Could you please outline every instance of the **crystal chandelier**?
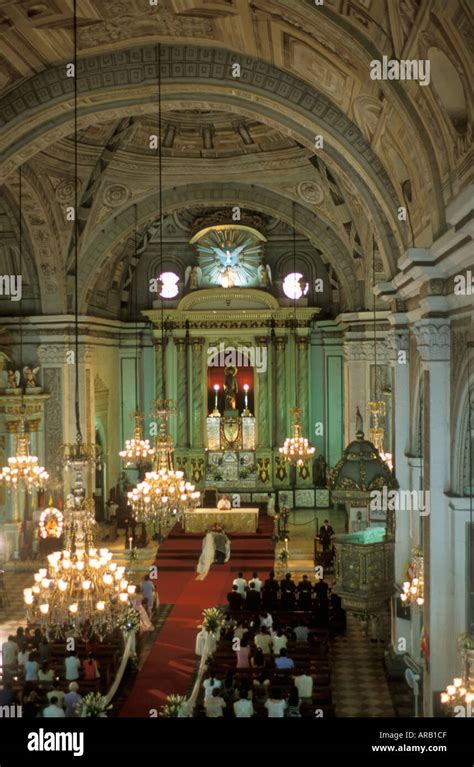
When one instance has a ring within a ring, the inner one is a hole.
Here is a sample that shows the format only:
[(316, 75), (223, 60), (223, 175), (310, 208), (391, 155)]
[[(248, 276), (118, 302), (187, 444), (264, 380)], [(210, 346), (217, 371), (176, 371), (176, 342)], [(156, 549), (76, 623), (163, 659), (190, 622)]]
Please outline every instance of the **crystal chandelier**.
[(16, 435), (16, 451), (15, 455), (8, 458), (8, 466), (2, 468), (0, 472), (0, 482), (10, 489), (22, 489), (29, 493), (34, 490), (44, 488), (49, 476), (48, 472), (39, 463), (38, 457), (29, 455), (29, 445), (30, 439), (25, 430), (25, 420), (23, 416), (19, 423), (18, 431)]
[(402, 584), (402, 592), (400, 595), (400, 599), (405, 606), (409, 606), (415, 604), (420, 607), (424, 604), (424, 561), (421, 555), (415, 553), (410, 561), (409, 567), (410, 579), (406, 581)]
[[(447, 685), (445, 692), (441, 693), (441, 703), (454, 708), (457, 706), (464, 706), (466, 711), (471, 706), (474, 701), (474, 690), (469, 691), (466, 687), (463, 678), (459, 677), (453, 679), (452, 685)], [(468, 714), (466, 715), (470, 716), (473, 714)]]
[(35, 583), (33, 587), (24, 589), (24, 601), (26, 606), (28, 622), (39, 626), (57, 637), (64, 636), (71, 629), (77, 636), (88, 636), (95, 634), (101, 639), (115, 628), (135, 589), (124, 577), (125, 569), (112, 562), (112, 553), (105, 549), (82, 549), (78, 548), (72, 551), (65, 550), (52, 553), (48, 557), (49, 567), (40, 569), (34, 576)]
[(125, 467), (146, 462), (154, 455), (155, 450), (150, 444), (149, 440), (143, 438), (143, 428), (144, 414), (136, 409), (133, 415), (135, 421), (134, 434), (133, 438), (125, 441), (125, 448), (119, 452), (119, 456), (121, 457)]
[(160, 416), (160, 424), (159, 433), (156, 440), (155, 459), (155, 465), (153, 471), (146, 473), (144, 481), (140, 482), (132, 491), (128, 493), (129, 501), (137, 521), (147, 521), (158, 518), (162, 520), (172, 516), (180, 517), (183, 512), (195, 508), (199, 501), (200, 494), (191, 483), (184, 480), (184, 471), (174, 470), (172, 461), (173, 443), (167, 428), (168, 418), (171, 412), (170, 402), (166, 400), (164, 408), (159, 403), (155, 414)]
[(116, 627), (135, 590), (124, 577), (125, 569), (112, 562), (112, 553), (105, 548), (97, 549), (94, 545), (95, 514), (93, 500), (85, 497), (81, 472), (77, 470), (73, 491), (67, 498), (64, 511), (64, 529), (65, 550), (54, 552), (48, 556), (48, 568), (41, 568), (34, 576), (35, 584), (30, 588), (24, 589), (24, 601), (26, 606), (28, 623), (36, 624), (58, 637), (64, 636), (71, 630), (76, 636), (88, 636), (95, 634), (101, 639)]
[(295, 465), (301, 466), (314, 455), (315, 448), (310, 445), (308, 439), (301, 436), (301, 425), (300, 421), (302, 412), (301, 408), (295, 407), (290, 412), (294, 415), (293, 431), (293, 435), (286, 438), (283, 446), (279, 448), (279, 451), (285, 461)]
[[(472, 709), (474, 701), (474, 637), (467, 635), (462, 635), (458, 641), (458, 650), (461, 656), (461, 662), (464, 667), (464, 672), (463, 676), (454, 678), (452, 684), (447, 686), (445, 691), (441, 695), (441, 703), (454, 709), (457, 707), (463, 707), (464, 716), (471, 717), (473, 714)], [(455, 716), (459, 713), (455, 711)]]

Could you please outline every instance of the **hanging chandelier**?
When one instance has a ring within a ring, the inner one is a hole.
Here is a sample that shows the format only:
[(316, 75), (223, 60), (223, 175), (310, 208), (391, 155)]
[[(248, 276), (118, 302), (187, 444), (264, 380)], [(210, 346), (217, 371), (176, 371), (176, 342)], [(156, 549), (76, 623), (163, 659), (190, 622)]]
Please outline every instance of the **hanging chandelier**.
[(410, 560), (408, 568), (409, 575), (409, 579), (402, 584), (402, 592), (400, 595), (400, 599), (405, 606), (409, 606), (414, 604), (420, 607), (424, 605), (424, 563), (423, 556), (416, 551)]
[(136, 588), (124, 578), (125, 568), (111, 561), (113, 554), (106, 549), (79, 549), (57, 551), (48, 556), (49, 568), (41, 568), (34, 576), (35, 583), (33, 587), (24, 589), (24, 601), (26, 606), (28, 623), (35, 624), (58, 637), (64, 636), (70, 631), (79, 636), (90, 636), (95, 633), (101, 640), (116, 627)]
[(301, 466), (314, 455), (315, 448), (311, 446), (307, 438), (304, 438), (301, 433), (301, 425), (300, 421), (302, 412), (302, 409), (297, 407), (290, 410), (294, 417), (293, 428), (293, 432), (292, 436), (286, 438), (283, 446), (279, 448), (279, 451), (285, 461), (293, 465)]
[(144, 413), (136, 410), (133, 415), (135, 422), (133, 438), (125, 441), (125, 448), (119, 454), (125, 467), (146, 462), (151, 459), (155, 452), (155, 448), (152, 447), (148, 439), (144, 439), (143, 431)]
[(16, 435), (16, 450), (15, 455), (8, 458), (8, 466), (3, 467), (0, 472), (0, 482), (4, 484), (8, 489), (15, 489), (24, 490), (29, 493), (35, 490), (44, 488), (49, 477), (48, 472), (39, 463), (38, 457), (29, 454), (29, 445), (30, 439), (25, 430), (25, 420), (22, 416), (19, 423), (18, 431)]
[(66, 499), (63, 517), (64, 550), (54, 552), (48, 556), (48, 567), (40, 569), (34, 576), (35, 584), (23, 590), (28, 622), (39, 626), (58, 637), (64, 636), (71, 631), (78, 636), (86, 637), (95, 634), (101, 639), (118, 625), (135, 589), (124, 577), (125, 569), (112, 562), (112, 553), (105, 548), (97, 549), (94, 545), (95, 514), (93, 500), (85, 497), (81, 472), (77, 471), (73, 491)]
[(168, 431), (168, 419), (173, 407), (169, 400), (157, 402), (158, 406), (155, 413), (160, 419), (159, 433), (156, 440), (155, 457), (155, 463), (153, 471), (146, 473), (144, 481), (140, 482), (128, 495), (129, 501), (137, 521), (143, 522), (158, 518), (163, 521), (172, 516), (180, 518), (184, 512), (195, 508), (199, 501), (200, 494), (191, 483), (185, 480), (183, 471), (173, 469), (172, 454), (174, 449), (172, 438)]

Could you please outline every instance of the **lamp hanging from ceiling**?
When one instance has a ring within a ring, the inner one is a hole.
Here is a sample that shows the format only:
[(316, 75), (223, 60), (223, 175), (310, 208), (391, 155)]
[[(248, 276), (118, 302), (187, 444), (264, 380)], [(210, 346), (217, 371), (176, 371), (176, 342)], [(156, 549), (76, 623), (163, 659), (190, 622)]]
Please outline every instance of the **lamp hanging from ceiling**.
[[(148, 462), (153, 456), (155, 451), (148, 439), (144, 439), (144, 433), (143, 429), (144, 421), (144, 414), (139, 408), (138, 356), (139, 342), (138, 319), (138, 303), (137, 280), (135, 280), (135, 304), (136, 322), (135, 326), (136, 344), (135, 367), (135, 410), (132, 416), (135, 422), (133, 437), (132, 439), (126, 440), (124, 449), (118, 453), (125, 467), (129, 467), (135, 465), (139, 466), (144, 463)], [(138, 261), (137, 250), (138, 252), (137, 225), (137, 206), (135, 203), (134, 210), (134, 240), (135, 260)]]
[[(26, 430), (28, 409), (24, 403), (24, 394), (22, 386), (20, 408), (15, 407), (14, 412), (20, 416), (17, 426), (15, 441), (15, 455), (8, 457), (8, 465), (0, 469), (0, 483), (12, 490), (23, 490), (30, 494), (33, 490), (44, 489), (49, 478), (49, 474), (44, 467), (40, 466), (38, 457), (29, 453), (30, 437)], [(19, 231), (19, 271), (22, 275), (23, 261), (23, 233), (22, 194), (22, 170), (20, 165), (18, 170), (19, 176), (19, 219), (18, 223)], [(20, 327), (20, 368), (23, 369), (23, 333), (21, 303), (20, 299), (19, 323)]]
[(129, 501), (137, 521), (144, 522), (156, 519), (164, 522), (172, 517), (180, 518), (183, 513), (196, 507), (200, 498), (200, 492), (195, 490), (195, 486), (185, 480), (184, 471), (173, 469), (173, 442), (168, 430), (168, 419), (174, 409), (173, 404), (168, 400), (157, 401), (156, 416), (159, 420), (159, 432), (155, 445), (155, 463), (152, 471), (146, 473), (144, 480), (128, 493)]
[[(301, 466), (314, 455), (315, 448), (311, 446), (308, 439), (302, 436), (301, 420), (303, 411), (298, 404), (298, 383), (300, 379), (299, 372), (299, 353), (297, 346), (296, 292), (293, 292), (293, 299), (294, 317), (293, 315), (294, 346), (296, 359), (295, 372), (295, 407), (289, 410), (293, 418), (293, 428), (292, 435), (286, 438), (282, 447), (278, 449), (284, 461), (294, 466)], [(296, 274), (296, 227), (295, 204), (293, 201), (293, 270)]]
[(64, 513), (64, 536), (66, 548), (48, 555), (48, 566), (40, 569), (35, 575), (35, 585), (23, 590), (28, 622), (39, 626), (58, 637), (65, 636), (70, 632), (85, 638), (95, 634), (101, 639), (119, 625), (135, 588), (123, 577), (125, 569), (112, 562), (112, 553), (105, 548), (98, 550), (94, 545), (95, 511), (94, 499), (87, 496), (83, 481), (85, 472), (96, 464), (100, 456), (100, 448), (96, 444), (83, 442), (80, 421), (79, 375), (78, 258), (78, 165), (77, 146), (78, 142), (77, 121), (77, 8), (74, 0), (74, 122), (75, 211), (73, 231), (74, 264), (75, 328), (75, 407), (76, 441), (72, 443), (63, 445), (64, 467), (75, 470), (74, 490), (67, 498)]
[[(161, 305), (161, 368), (162, 398), (155, 402), (155, 416), (159, 421), (159, 430), (155, 445), (154, 467), (152, 471), (146, 473), (144, 480), (128, 493), (129, 501), (136, 519), (142, 522), (159, 520), (160, 524), (173, 516), (180, 517), (184, 511), (193, 509), (199, 502), (200, 494), (191, 483), (185, 480), (184, 472), (173, 468), (173, 442), (169, 430), (169, 416), (176, 411), (174, 403), (166, 398), (166, 348), (163, 291), (159, 290)], [(157, 45), (158, 98), (158, 139), (157, 143), (158, 159), (159, 211), (160, 226), (159, 230), (160, 280), (163, 273), (163, 210), (162, 187), (162, 111), (161, 88), (161, 44)]]

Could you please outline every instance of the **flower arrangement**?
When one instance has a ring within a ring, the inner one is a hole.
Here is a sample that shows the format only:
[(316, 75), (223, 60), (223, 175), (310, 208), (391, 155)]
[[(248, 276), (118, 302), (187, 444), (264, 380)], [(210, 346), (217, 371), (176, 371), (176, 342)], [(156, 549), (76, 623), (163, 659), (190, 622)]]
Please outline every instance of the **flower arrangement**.
[(106, 711), (112, 708), (112, 705), (107, 705), (107, 697), (96, 692), (91, 692), (84, 696), (81, 702), (77, 703), (76, 710), (79, 715), (83, 717), (106, 717)]
[(129, 607), (124, 614), (122, 620), (120, 624), (120, 629), (125, 633), (137, 633), (140, 627), (140, 614), (133, 607)]
[(173, 694), (168, 695), (166, 700), (166, 704), (161, 707), (159, 715), (160, 717), (171, 718), (176, 718), (179, 716), (181, 708), (186, 702), (186, 697), (181, 695)]
[(202, 622), (201, 627), (210, 633), (216, 633), (221, 627), (224, 621), (225, 617), (223, 611), (216, 607), (204, 609), (202, 614), (203, 618)]
[(285, 548), (283, 549), (282, 549), (279, 555), (279, 560), (284, 564), (286, 564), (288, 561), (289, 557), (289, 553)]

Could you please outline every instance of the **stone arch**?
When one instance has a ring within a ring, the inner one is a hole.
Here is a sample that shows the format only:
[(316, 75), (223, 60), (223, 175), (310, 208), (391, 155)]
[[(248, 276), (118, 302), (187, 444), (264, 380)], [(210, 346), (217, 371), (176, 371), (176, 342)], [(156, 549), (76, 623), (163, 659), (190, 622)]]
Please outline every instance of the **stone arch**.
[[(171, 214), (186, 206), (214, 206), (239, 205), (277, 216), (283, 221), (291, 226), (292, 222), (292, 213), (287, 199), (267, 190), (254, 186), (214, 184), (210, 187), (205, 185), (197, 184), (165, 190), (163, 197), (164, 214)], [(364, 306), (352, 259), (346, 247), (334, 232), (306, 208), (297, 203), (296, 214), (297, 229), (317, 248), (334, 267), (343, 288), (348, 308), (359, 309)], [(114, 230), (99, 234), (89, 245), (81, 260), (83, 273), (88, 276), (82, 295), (83, 308), (87, 313), (87, 304), (96, 280), (93, 268), (97, 261), (101, 262), (116, 245), (118, 241), (127, 239), (134, 225), (134, 213), (132, 205), (115, 222)], [(138, 222), (141, 230), (152, 225), (156, 219), (155, 195), (150, 195), (138, 204)]]
[[(227, 50), (178, 46), (163, 46), (163, 60), (164, 102), (179, 101), (182, 107), (196, 101), (196, 81), (202, 84), (202, 104), (219, 104), (232, 111), (251, 109), (262, 121), (275, 124), (280, 130), (314, 151), (314, 134), (321, 131), (325, 137), (324, 160), (352, 176), (356, 173), (359, 178), (359, 194), (369, 201), (375, 225), (379, 230), (390, 272), (394, 272), (406, 235), (406, 227), (397, 220), (397, 210), (401, 202), (383, 165), (360, 130), (345, 114), (328, 99), (302, 80), (261, 60), (239, 56)], [(106, 56), (94, 56), (81, 59), (78, 66), (79, 104), (79, 124), (136, 113), (138, 109), (150, 109), (150, 99), (156, 98), (156, 72), (155, 47), (133, 48)], [(5, 174), (11, 173), (17, 162), (29, 154), (72, 130), (72, 106), (70, 90), (63, 66), (58, 66), (34, 76), (22, 84), (22, 99), (15, 98), (15, 89), (1, 100), (0, 114), (4, 114), (2, 131), (6, 136), (6, 162), (3, 168)], [(231, 74), (231, 62), (240, 59), (242, 71), (238, 90)], [(433, 205), (434, 229), (438, 229), (443, 213), (438, 201)], [(18, 134), (18, 129), (25, 121), (25, 109), (30, 118), (28, 136)], [(434, 191), (440, 188), (436, 180), (433, 184)], [(123, 93), (129, 90), (128, 99)]]

